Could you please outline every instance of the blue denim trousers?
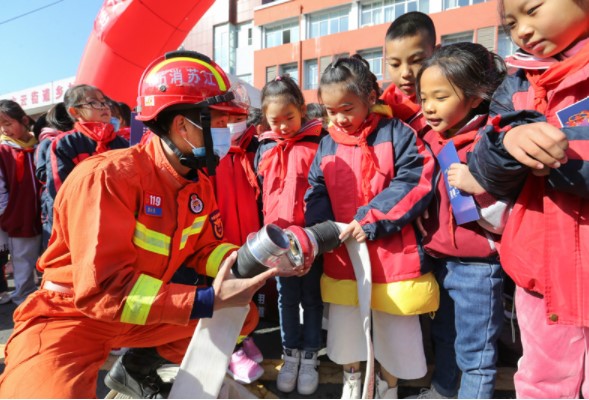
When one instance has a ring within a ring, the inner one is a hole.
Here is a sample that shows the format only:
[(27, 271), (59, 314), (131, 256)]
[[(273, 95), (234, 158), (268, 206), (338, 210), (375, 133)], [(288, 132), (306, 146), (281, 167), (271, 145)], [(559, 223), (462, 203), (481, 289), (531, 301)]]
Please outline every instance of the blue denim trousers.
[[(301, 277), (277, 277), (278, 305), (282, 346), (285, 348), (316, 352), (321, 348), (322, 338), (321, 334), (323, 313), (323, 303), (320, 288), (320, 279), (322, 272), (322, 262), (315, 262), (308, 273)], [(300, 304), (303, 309), (303, 324), (300, 323)]]
[(473, 398), (492, 398), (496, 379), (497, 344), (503, 324), (502, 286), (503, 280), (501, 267), (497, 259), (455, 258), (436, 259), (428, 257), (433, 264), (433, 269), (440, 286), (440, 307), (432, 322), (432, 337), (434, 345), (435, 367), (432, 382), (438, 392), (446, 397)]

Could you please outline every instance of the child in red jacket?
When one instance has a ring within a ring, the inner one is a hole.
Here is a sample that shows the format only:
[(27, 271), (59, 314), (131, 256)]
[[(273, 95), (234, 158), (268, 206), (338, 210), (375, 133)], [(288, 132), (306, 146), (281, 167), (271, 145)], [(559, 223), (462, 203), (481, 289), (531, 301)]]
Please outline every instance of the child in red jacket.
[[(315, 119), (307, 121), (305, 117), (306, 109), (304, 98), (297, 84), (289, 76), (280, 76), (266, 84), (262, 92), (262, 112), (270, 130), (260, 135), (260, 142), (255, 161), (256, 170), (261, 180), (264, 224), (275, 224), (283, 228), (293, 225), (304, 226), (304, 195), (309, 185), (307, 179), (309, 170), (323, 132), (321, 121)], [(321, 345), (321, 335), (323, 312), (323, 305), (319, 285), (321, 270), (317, 263), (297, 276), (278, 278), (279, 310), (284, 363), (277, 378), (277, 388), (283, 392), (292, 392), (296, 386), (299, 394), (309, 395), (315, 392), (318, 386), (317, 358)], [(300, 304), (303, 308), (303, 323), (301, 328), (299, 313)]]
[(589, 219), (589, 153), (586, 148), (589, 131), (587, 116), (589, 89), (589, 2), (585, 0), (546, 0), (542, 1), (500, 0), (499, 4), (503, 23), (514, 41), (524, 52), (518, 52), (507, 60), (508, 65), (519, 70), (507, 78), (495, 93), (491, 107), (493, 126), (488, 128), (475, 148), (468, 167), (485, 189), (494, 194), (511, 196), (516, 200), (503, 234), (500, 254), (503, 267), (517, 285), (515, 300), (523, 350), (514, 379), (517, 398), (578, 398), (580, 391), (586, 399), (589, 395), (588, 341), (589, 333), (589, 260), (589, 231), (587, 223)]
[[(328, 135), (321, 142), (309, 174), (310, 187), (305, 196), (307, 207), (305, 218), (308, 225), (330, 220), (348, 224), (341, 232), (340, 239), (354, 238), (358, 242), (366, 241), (371, 264), (372, 288), (371, 306), (372, 310), (374, 355), (381, 368), (376, 384), (376, 396), (383, 398), (397, 398), (397, 379), (416, 379), (424, 376), (427, 370), (423, 348), (420, 323), (418, 315), (395, 315), (395, 301), (393, 297), (397, 283), (422, 276), (422, 255), (418, 245), (418, 238), (412, 223), (426, 208), (431, 198), (434, 159), (412, 129), (398, 118), (389, 119), (374, 111), (380, 89), (365, 60), (358, 55), (337, 59), (326, 68), (321, 78), (318, 94), (332, 124)], [(367, 360), (364, 331), (359, 307), (356, 276), (347, 250), (342, 246), (324, 255), (324, 273), (321, 279), (321, 292), (323, 300), (329, 304), (327, 352), (330, 359), (344, 367), (343, 398), (360, 398), (360, 362)]]
[(8, 246), (14, 270), (14, 277), (15, 289), (11, 296), (11, 300), (17, 304), (22, 303), (28, 295), (36, 290), (35, 266), (41, 250), (41, 226), (39, 196), (40, 184), (35, 176), (34, 153), (37, 142), (33, 134), (29, 129), (32, 125), (32, 119), (28, 117), (18, 103), (10, 100), (0, 100), (0, 207), (0, 228), (8, 234)]
[[(210, 107), (214, 122), (212, 128), (219, 128), (225, 126), (230, 131), (231, 143), (228, 154), (221, 159), (216, 169), (216, 174), (211, 179), (215, 191), (215, 195), (223, 223), (225, 240), (239, 246), (245, 243), (249, 234), (256, 232), (261, 228), (260, 191), (255, 173), (253, 169), (253, 160), (258, 146), (258, 142), (255, 136), (257, 123), (247, 123), (249, 110), (245, 104), (241, 105), (230, 103), (221, 103)], [(259, 312), (253, 300), (239, 337), (236, 350), (232, 355), (228, 368), (228, 373), (238, 382), (245, 384), (252, 383), (261, 377), (265, 370), (258, 364), (263, 361), (263, 356), (250, 335), (256, 327), (259, 321)]]
[[(418, 95), (428, 127), (422, 137), (436, 157), (439, 166), (435, 199), (422, 220), (424, 229), (423, 246), (440, 286), (440, 307), (432, 320), (432, 335), (435, 352), (435, 368), (431, 388), (417, 398), (493, 398), (496, 374), (497, 345), (503, 321), (502, 294), (502, 271), (498, 258), (496, 242), (503, 226), (508, 204), (488, 194), (471, 175), (466, 164), (468, 153), (472, 150), (480, 127), (486, 124), (491, 95), (504, 78), (506, 70), (503, 60), (479, 44), (465, 42), (445, 46), (437, 50), (424, 64), (417, 76)], [(450, 197), (456, 195), (458, 189), (473, 196), (473, 216), (463, 219), (459, 213), (464, 209)], [(459, 162), (444, 164), (444, 156), (448, 150), (447, 146), (455, 146)]]
[(421, 111), (421, 107), (416, 98), (416, 76), (424, 61), (431, 56), (435, 48), (436, 36), (435, 27), (431, 18), (426, 14), (415, 11), (404, 14), (393, 21), (386, 32), (385, 41), (385, 62), (392, 81), (380, 97), (384, 102), (392, 108), (393, 117), (398, 118), (407, 123), (418, 132), (425, 126), (425, 120)]

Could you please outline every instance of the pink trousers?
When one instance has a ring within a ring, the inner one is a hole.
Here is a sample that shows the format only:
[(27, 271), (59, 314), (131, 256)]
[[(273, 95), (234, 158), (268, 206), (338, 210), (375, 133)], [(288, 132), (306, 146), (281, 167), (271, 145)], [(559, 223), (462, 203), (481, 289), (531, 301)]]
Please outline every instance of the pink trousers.
[(518, 364), (518, 370), (514, 377), (517, 398), (579, 398), (581, 391), (584, 398), (589, 398), (589, 364), (587, 366), (589, 342), (589, 328), (566, 325), (549, 325), (547, 321), (544, 298), (535, 297), (518, 287), (516, 293), (516, 307), (518, 322), (521, 332), (523, 354)]

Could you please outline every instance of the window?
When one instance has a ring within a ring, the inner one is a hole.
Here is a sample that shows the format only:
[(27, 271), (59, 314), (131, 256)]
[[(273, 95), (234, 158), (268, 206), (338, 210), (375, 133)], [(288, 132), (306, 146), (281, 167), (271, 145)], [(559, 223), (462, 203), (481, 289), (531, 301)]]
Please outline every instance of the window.
[(443, 46), (454, 43), (465, 42), (473, 42), (473, 31), (467, 31), (469, 32), (464, 32), (447, 35), (442, 36), (441, 38), (441, 42), (442, 46)]
[(323, 73), (329, 64), (332, 62), (333, 58), (332, 56), (324, 56), (320, 58), (320, 74), (324, 74)]
[(495, 47), (495, 42), (496, 26), (486, 27), (477, 29), (477, 43), (478, 43), (486, 47), (490, 51), (494, 51)]
[(400, 16), (411, 11), (417, 11), (428, 12), (423, 8), (430, 8), (422, 6), (429, 3), (422, 0), (384, 0), (361, 5), (360, 15), (360, 27), (391, 22)]
[(266, 82), (269, 82), (275, 79), (277, 75), (277, 67), (275, 66), (268, 66), (270, 67), (266, 67)]
[(348, 25), (350, 9), (347, 7), (342, 9), (337, 10), (327, 13), (315, 14), (317, 15), (311, 14), (309, 18), (309, 38), (313, 38), (348, 31)]
[(241, 24), (235, 26), (235, 48), (241, 48), (253, 45), (252, 44), (252, 22), (249, 22)]
[(318, 63), (316, 59), (306, 60), (304, 64), (304, 89), (308, 90), (317, 89), (319, 80), (319, 67)]
[(288, 64), (280, 65), (279, 71), (281, 76), (284, 75), (289, 75), (291, 79), (293, 79), (298, 85), (298, 64), (296, 63), (292, 63)]
[(512, 41), (510, 36), (500, 27), (499, 28), (497, 42), (497, 46), (496, 53), (504, 58), (515, 53), (518, 49), (517, 45)]
[(370, 66), (371, 72), (376, 76), (378, 80), (383, 80), (383, 58), (382, 49), (373, 49), (371, 50), (366, 50), (358, 52), (363, 58), (367, 60)]
[(443, 0), (443, 10), (460, 7), (472, 5), (482, 3), (487, 1), (489, 0)]
[(265, 48), (273, 47), (285, 44), (299, 41), (299, 28), (297, 22), (292, 22), (294, 23), (280, 25), (265, 29)]
[(230, 44), (230, 28), (228, 24), (214, 27), (214, 60), (222, 69), (226, 71), (230, 71), (230, 56), (229, 51), (232, 46)]

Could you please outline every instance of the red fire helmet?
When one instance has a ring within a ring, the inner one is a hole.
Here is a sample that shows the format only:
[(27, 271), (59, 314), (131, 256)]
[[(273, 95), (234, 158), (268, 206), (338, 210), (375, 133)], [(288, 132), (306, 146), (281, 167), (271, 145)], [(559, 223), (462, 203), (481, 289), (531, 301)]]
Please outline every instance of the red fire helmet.
[(196, 108), (209, 107), (220, 109), (247, 109), (249, 101), (246, 96), (244, 99), (242, 90), (232, 90), (230, 81), (225, 73), (216, 63), (200, 53), (183, 50), (169, 53), (153, 61), (144, 72), (139, 83), (138, 93), (137, 120), (148, 121), (153, 119), (163, 110), (171, 106), (184, 104), (188, 106), (192, 105)]

